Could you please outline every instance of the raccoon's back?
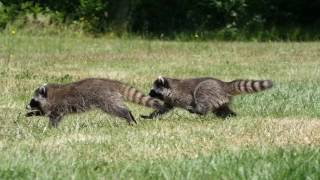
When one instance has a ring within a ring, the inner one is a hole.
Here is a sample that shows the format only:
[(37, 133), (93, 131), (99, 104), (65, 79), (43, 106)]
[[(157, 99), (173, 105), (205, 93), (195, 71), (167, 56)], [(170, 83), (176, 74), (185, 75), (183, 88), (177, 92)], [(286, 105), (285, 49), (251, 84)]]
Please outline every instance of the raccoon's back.
[(221, 82), (220, 80), (214, 78), (208, 77), (201, 77), (199, 78), (185, 79), (178, 82), (178, 83), (175, 88), (179, 91), (180, 91), (185, 93), (190, 92), (192, 95), (196, 89), (199, 85), (200, 84), (205, 81), (210, 80), (214, 81)]
[(120, 81), (112, 80), (104, 78), (88, 78), (72, 83), (70, 83), (69, 86), (72, 86), (78, 88), (76, 89), (81, 89), (98, 90), (113, 90), (120, 91), (118, 90), (122, 87), (122, 83)]

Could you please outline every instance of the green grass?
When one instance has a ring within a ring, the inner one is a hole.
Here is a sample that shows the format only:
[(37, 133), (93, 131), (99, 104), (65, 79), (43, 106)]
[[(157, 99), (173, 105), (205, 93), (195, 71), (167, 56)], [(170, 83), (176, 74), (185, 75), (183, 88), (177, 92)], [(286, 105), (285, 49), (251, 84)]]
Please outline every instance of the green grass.
[[(170, 179), (319, 179), (320, 155), (319, 151), (320, 139), (320, 43), (316, 42), (309, 43), (271, 42), (266, 43), (242, 42), (190, 42), (145, 40), (134, 38), (118, 39), (102, 37), (94, 38), (80, 36), (29, 36), (18, 33), (14, 35), (0, 33), (0, 179)], [(57, 129), (49, 129), (47, 117), (24, 118), (25, 106), (36, 87), (46, 82), (69, 82), (88, 77), (102, 77), (116, 79), (135, 86), (147, 93), (152, 81), (159, 75), (181, 78), (204, 76), (212, 76), (226, 81), (240, 78), (261, 79), (272, 79), (276, 85), (271, 90), (255, 94), (235, 97), (232, 108), (239, 114), (235, 118), (222, 120), (212, 115), (200, 117), (180, 109), (176, 109), (159, 120), (150, 121), (139, 118), (139, 114), (148, 114), (153, 110), (132, 104), (128, 104), (138, 122), (134, 127), (128, 126), (125, 121), (95, 110), (85, 113), (67, 116)]]

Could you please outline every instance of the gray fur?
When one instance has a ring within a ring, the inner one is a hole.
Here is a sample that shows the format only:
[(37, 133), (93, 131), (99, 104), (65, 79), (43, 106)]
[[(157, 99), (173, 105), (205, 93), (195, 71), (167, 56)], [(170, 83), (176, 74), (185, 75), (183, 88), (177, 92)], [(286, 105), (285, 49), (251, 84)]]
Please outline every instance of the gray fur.
[(224, 82), (220, 80), (213, 78), (209, 77), (188, 79), (182, 80), (170, 78), (165, 78), (160, 76), (157, 80), (154, 81), (153, 86), (149, 94), (155, 97), (162, 99), (167, 107), (166, 111), (155, 111), (148, 116), (141, 116), (147, 118), (152, 118), (166, 113), (175, 107), (179, 107), (187, 110), (192, 113), (195, 113), (201, 115), (205, 115), (210, 112), (214, 113), (218, 116), (223, 118), (237, 115), (228, 107), (231, 101), (233, 96), (238, 94), (245, 93), (251, 93), (261, 91), (272, 87), (272, 81), (268, 80), (262, 80), (258, 81), (252, 80), (237, 80), (230, 82)]
[(68, 84), (47, 84), (35, 90), (34, 95), (27, 108), (32, 111), (26, 114), (26, 116), (48, 116), (50, 123), (53, 127), (57, 127), (63, 116), (72, 113), (84, 112), (92, 108), (98, 108), (107, 113), (126, 119), (129, 124), (136, 123), (135, 119), (128, 108), (124, 103), (124, 100), (138, 101), (137, 103), (143, 104), (147, 106), (161, 109), (161, 105), (160, 101), (153, 98), (142, 95), (142, 93), (134, 89), (135, 94), (130, 94), (131, 96), (139, 94), (139, 98), (125, 97), (130, 95), (126, 90), (129, 90), (128, 86), (118, 81), (100, 78), (91, 78)]

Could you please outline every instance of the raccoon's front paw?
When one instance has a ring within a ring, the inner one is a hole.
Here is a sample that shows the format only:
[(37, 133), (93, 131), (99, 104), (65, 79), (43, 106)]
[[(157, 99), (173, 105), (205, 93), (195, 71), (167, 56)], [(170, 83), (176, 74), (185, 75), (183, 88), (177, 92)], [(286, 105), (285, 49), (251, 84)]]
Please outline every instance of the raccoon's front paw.
[(191, 113), (195, 113), (195, 111), (193, 107), (191, 106), (189, 106), (185, 109), (187, 110)]
[(141, 118), (146, 119), (151, 119), (153, 118), (149, 115), (140, 115)]
[(34, 112), (29, 112), (25, 114), (25, 117), (30, 117), (35, 115)]
[(29, 111), (31, 112), (27, 112), (25, 115), (25, 117), (37, 116), (41, 116), (44, 114), (39, 111)]

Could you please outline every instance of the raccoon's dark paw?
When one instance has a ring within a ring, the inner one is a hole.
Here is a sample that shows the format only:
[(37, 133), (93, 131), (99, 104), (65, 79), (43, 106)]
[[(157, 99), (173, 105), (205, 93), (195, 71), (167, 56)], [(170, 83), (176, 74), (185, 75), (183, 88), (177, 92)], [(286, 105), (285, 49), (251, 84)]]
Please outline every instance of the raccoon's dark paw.
[(43, 116), (44, 114), (39, 111), (35, 110), (37, 111), (31, 111), (25, 114), (25, 117), (38, 116)]
[(149, 115), (140, 115), (141, 118), (146, 119), (154, 119)]
[(25, 114), (25, 117), (30, 117), (35, 115), (34, 112), (29, 112)]
[(188, 107), (185, 109), (191, 113), (196, 113), (193, 107), (189, 106), (191, 107)]
[(136, 120), (134, 119), (128, 123), (131, 125), (137, 125), (138, 124)]
[(135, 121), (127, 123), (130, 125), (128, 126), (133, 126), (137, 125), (137, 122)]
[(238, 115), (234, 112), (230, 110), (219, 110), (221, 111), (217, 111), (216, 114), (217, 116), (224, 119), (234, 117)]

